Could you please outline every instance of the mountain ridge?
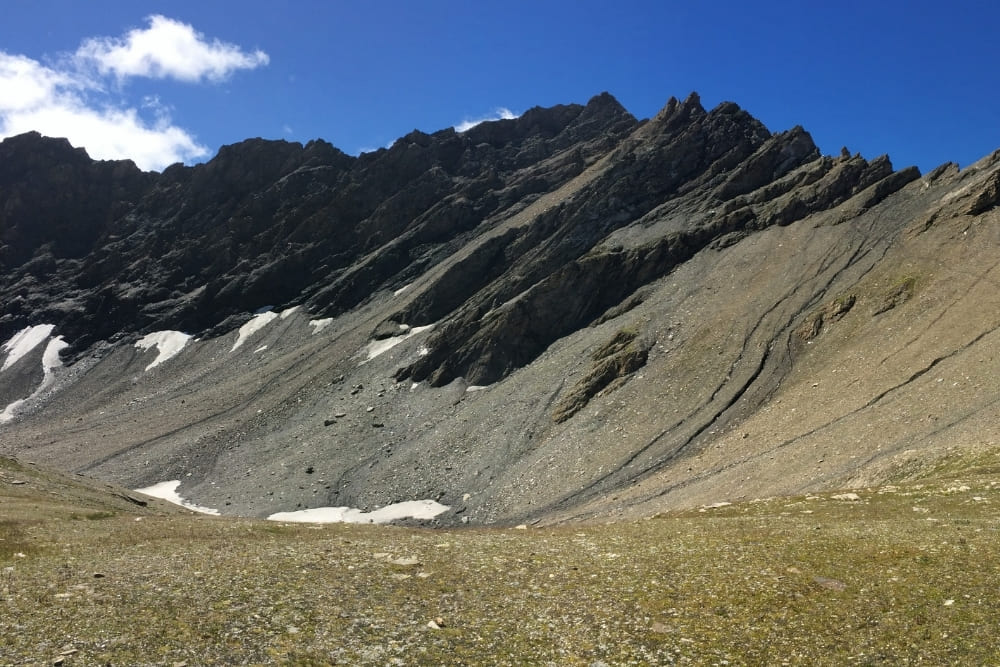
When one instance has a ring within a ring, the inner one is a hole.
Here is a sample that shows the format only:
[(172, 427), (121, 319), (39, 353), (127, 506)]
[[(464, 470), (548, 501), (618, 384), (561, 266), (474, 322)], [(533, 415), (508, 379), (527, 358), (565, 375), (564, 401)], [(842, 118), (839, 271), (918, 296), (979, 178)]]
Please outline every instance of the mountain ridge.
[[(452, 507), (439, 521), (488, 523), (632, 515), (762, 494), (795, 493), (900, 474), (894, 442), (926, 438), (917, 463), (931, 465), (949, 447), (990, 447), (989, 363), (961, 371), (980, 387), (966, 396), (970, 417), (939, 433), (885, 411), (893, 400), (924, 407), (928, 372), (968, 359), (993, 340), (988, 308), (969, 309), (969, 294), (987, 304), (999, 176), (997, 153), (963, 170), (947, 163), (923, 177), (914, 166), (896, 171), (887, 157), (823, 156), (803, 127), (773, 133), (733, 102), (705, 110), (695, 92), (640, 122), (605, 92), (584, 104), (531, 109), (515, 119), (483, 123), (466, 131), (412, 132), (385, 149), (352, 157), (320, 140), (302, 144), (254, 139), (223, 148), (206, 164), (145, 174), (127, 162), (94, 162), (65, 142), (31, 134), (0, 141), (0, 291), (0, 340), (45, 323), (67, 344), (60, 367), (41, 370), (42, 343), (0, 373), (0, 392), (9, 420), (0, 426), (0, 453), (49, 457), (64, 470), (84, 470), (132, 488), (182, 478), (185, 497), (230, 513), (260, 514), (327, 505), (370, 507), (416, 498), (436, 499)], [(172, 329), (195, 335), (167, 360), (134, 344), (144, 336)], [(874, 369), (864, 361), (866, 349), (885, 349)]]

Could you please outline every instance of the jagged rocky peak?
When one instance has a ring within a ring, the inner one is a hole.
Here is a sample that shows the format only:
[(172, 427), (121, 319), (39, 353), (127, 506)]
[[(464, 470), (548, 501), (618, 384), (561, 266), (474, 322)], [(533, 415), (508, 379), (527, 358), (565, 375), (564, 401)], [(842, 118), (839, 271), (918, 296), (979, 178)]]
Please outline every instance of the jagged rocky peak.
[[(581, 104), (531, 108), (517, 118), (482, 123), (461, 134), (450, 128), (429, 134), (415, 129), (391, 147), (354, 158), (319, 140), (306, 144), (257, 138), (222, 147), (208, 163), (145, 174), (129, 163), (94, 162), (65, 142), (31, 134), (6, 140), (0, 149), (7, 180), (0, 197), (5, 215), (0, 235), (1, 286), (23, 295), (18, 307), (0, 305), (0, 336), (30, 325), (31, 312), (45, 312), (79, 351), (111, 335), (172, 327), (219, 334), (239, 324), (262, 305), (305, 304), (317, 314), (337, 315), (356, 307), (381, 289), (395, 288), (445, 261), (447, 279), (429, 280), (396, 316), (421, 323), (451, 318), (439, 333), (439, 348), (474, 346), (434, 371), (435, 353), (412, 368), (416, 379), (432, 375), (441, 383), (461, 374), (491, 382), (530, 362), (546, 345), (615, 306), (628, 292), (662, 274), (716, 237), (748, 227), (788, 223), (869, 185), (893, 171), (887, 162), (849, 160), (806, 173), (803, 166), (818, 159), (818, 150), (802, 127), (774, 135), (733, 102), (705, 111), (696, 92), (681, 102), (672, 97), (652, 121), (640, 123), (606, 91)], [(611, 234), (651, 228), (708, 196), (737, 211), (708, 236), (695, 220), (675, 232), (694, 237), (665, 254), (655, 243), (645, 251), (636, 246), (616, 271), (617, 280), (579, 304), (563, 284)], [(500, 344), (516, 317), (499, 306), (510, 301), (530, 310), (535, 299), (562, 299), (558, 317), (539, 312), (529, 327)], [(501, 236), (476, 240), (478, 233), (501, 225), (525, 217)], [(494, 327), (472, 324), (490, 310), (501, 314)], [(30, 171), (41, 154), (52, 168)], [(535, 211), (533, 204), (543, 196), (556, 203)], [(584, 170), (607, 157), (599, 170)], [(468, 256), (453, 254), (465, 243)]]
[(604, 91), (590, 98), (585, 107), (584, 112), (592, 115), (603, 115), (609, 117), (632, 116), (611, 93)]
[(593, 97), (584, 107), (578, 104), (558, 105), (551, 107), (532, 107), (516, 118), (479, 123), (462, 134), (474, 143), (486, 143), (498, 147), (508, 143), (522, 143), (527, 140), (552, 140), (564, 134), (567, 140), (585, 141), (595, 138), (602, 132), (618, 135), (623, 125), (630, 129), (637, 123), (635, 119), (611, 94), (603, 93)]
[(800, 125), (790, 130), (773, 135), (762, 143), (755, 153), (734, 169), (715, 193), (719, 199), (726, 201), (738, 195), (745, 194), (762, 187), (784, 176), (792, 170), (820, 157), (820, 153), (809, 134)]
[(655, 123), (664, 123), (668, 121), (675, 123), (682, 123), (688, 120), (693, 116), (704, 114), (705, 110), (701, 103), (700, 95), (693, 90), (682, 103), (675, 97), (671, 96), (663, 107), (651, 120)]
[[(479, 261), (465, 261), (466, 271), (446, 276), (447, 285), (433, 285), (413, 303), (447, 294), (461, 304), (429, 338), (429, 353), (400, 369), (396, 376), (443, 386), (462, 376), (475, 384), (492, 384), (533, 361), (553, 342), (600, 319), (604, 313), (618, 308), (630, 295), (724, 238), (775, 225), (785, 225), (833, 207), (892, 173), (891, 166), (881, 158), (868, 163), (861, 159), (839, 167), (828, 163), (807, 178), (784, 178), (819, 159), (819, 150), (801, 127), (774, 136), (758, 121), (737, 106), (727, 102), (706, 113), (696, 93), (682, 103), (669, 102), (662, 113), (636, 133), (638, 141), (624, 143), (602, 170), (575, 188), (572, 200), (505, 241), (510, 246), (524, 242), (525, 254), (504, 253), (486, 243), (477, 250), (489, 258), (490, 272), (485, 274)], [(705, 197), (736, 204), (709, 220), (688, 212), (702, 208)], [(910, 173), (884, 189), (883, 198), (913, 178)], [(455, 299), (455, 282), (469, 286), (461, 299)], [(603, 243), (609, 237), (621, 238), (626, 243)]]
[(13, 176), (22, 174), (24, 170), (57, 164), (64, 165), (88, 165), (91, 161), (84, 147), (73, 147), (67, 139), (46, 137), (35, 131), (5, 138), (0, 143), (0, 177), (5, 182)]
[(192, 178), (198, 187), (237, 187), (245, 190), (265, 188), (277, 180), (303, 167), (329, 166), (342, 169), (348, 168), (354, 159), (323, 141), (312, 141), (304, 147), (301, 143), (282, 140), (268, 140), (256, 138), (221, 147), (216, 156), (207, 162), (193, 168)]

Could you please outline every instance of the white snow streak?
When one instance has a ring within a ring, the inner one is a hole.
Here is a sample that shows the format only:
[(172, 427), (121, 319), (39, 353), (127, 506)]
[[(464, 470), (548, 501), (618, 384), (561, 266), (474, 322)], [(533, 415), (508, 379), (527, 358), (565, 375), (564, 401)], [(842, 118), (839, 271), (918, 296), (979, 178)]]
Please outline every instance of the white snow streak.
[(19, 399), (7, 405), (4, 410), (0, 414), (0, 424), (11, 421), (14, 417), (17, 410), (27, 399)]
[(62, 363), (59, 354), (64, 348), (68, 347), (68, 343), (64, 342), (63, 337), (59, 336), (49, 341), (43, 354), (42, 363), (43, 371), (46, 378), (42, 380), (44, 385), (51, 380), (52, 371), (57, 368), (62, 367)]
[(158, 483), (148, 487), (137, 489), (135, 491), (152, 497), (159, 498), (194, 511), (206, 514), (216, 515), (220, 514), (218, 510), (197, 505), (182, 498), (177, 492), (181, 482), (180, 480), (173, 480)]
[[(404, 334), (380, 340), (374, 340), (368, 343), (365, 349), (366, 358), (366, 362), (373, 359), (399, 344), (405, 340), (419, 333), (432, 329), (434, 324), (418, 327), (406, 328)], [(405, 325), (400, 326), (405, 327)]]
[(7, 357), (0, 371), (5, 370), (51, 335), (55, 325), (43, 324), (24, 328), (5, 343), (1, 348), (7, 353)]
[(311, 320), (309, 321), (309, 325), (314, 328), (312, 333), (317, 334), (333, 322), (333, 318), (323, 318), (325, 319)]
[(323, 507), (296, 511), (275, 513), (267, 517), (269, 520), (291, 522), (314, 523), (387, 523), (397, 519), (412, 518), (423, 520), (431, 519), (448, 510), (449, 506), (444, 505), (432, 500), (415, 500), (392, 504), (370, 512), (364, 512), (359, 509), (346, 507)]
[(146, 351), (153, 347), (157, 347), (158, 355), (145, 369), (147, 371), (177, 355), (187, 344), (193, 336), (177, 331), (166, 330), (148, 334), (134, 344), (136, 348)]
[(250, 320), (240, 327), (237, 339), (232, 348), (231, 352), (239, 348), (249, 337), (272, 321), (280, 316), (276, 313), (269, 311), (256, 314)]
[(10, 422), (14, 417), (16, 410), (24, 403), (42, 394), (54, 381), (54, 370), (62, 366), (59, 354), (61, 350), (69, 345), (59, 336), (49, 340), (43, 353), (42, 362), (43, 378), (41, 383), (29, 397), (15, 401), (7, 405), (0, 414), (0, 423)]

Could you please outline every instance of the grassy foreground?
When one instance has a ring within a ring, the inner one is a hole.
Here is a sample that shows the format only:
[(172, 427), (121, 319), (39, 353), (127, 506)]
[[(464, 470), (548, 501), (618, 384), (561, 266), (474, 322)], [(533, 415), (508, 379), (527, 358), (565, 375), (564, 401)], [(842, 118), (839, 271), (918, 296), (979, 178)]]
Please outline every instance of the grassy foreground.
[(32, 471), (7, 461), (0, 465), (0, 664), (131, 665), (284, 664), (512, 664), (595, 665), (644, 664), (996, 664), (1000, 659), (995, 634), (1000, 618), (998, 576), (1000, 483), (989, 477), (856, 491), (857, 496), (777, 499), (662, 516), (633, 523), (530, 529), (478, 529), (430, 531), (393, 527), (291, 525), (180, 514), (158, 506), (132, 510), (79, 493), (60, 492)]

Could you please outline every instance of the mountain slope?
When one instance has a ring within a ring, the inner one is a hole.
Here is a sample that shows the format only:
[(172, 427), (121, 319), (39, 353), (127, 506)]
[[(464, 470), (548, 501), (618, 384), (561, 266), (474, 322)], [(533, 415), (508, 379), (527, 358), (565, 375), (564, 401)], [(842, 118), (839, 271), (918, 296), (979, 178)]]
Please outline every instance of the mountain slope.
[[(1, 351), (0, 398), (9, 406), (0, 429), (0, 452), (22, 453), (134, 487), (180, 478), (184, 496), (229, 513), (260, 515), (318, 506), (372, 507), (415, 498), (432, 498), (452, 507), (439, 521), (507, 522), (627, 514), (890, 480), (959, 452), (994, 446), (994, 271), (1000, 154), (960, 171), (948, 164), (923, 177), (913, 168), (895, 171), (886, 157), (822, 156), (802, 127), (774, 134), (732, 102), (705, 111), (696, 95), (670, 101), (655, 118), (637, 122), (607, 93), (586, 104), (531, 110), (515, 120), (485, 123), (465, 132), (411, 133), (386, 150), (351, 158), (327, 144), (250, 141), (225, 148), (208, 164), (145, 175), (126, 163), (94, 163), (64, 143), (29, 134), (0, 142), (0, 290), (0, 340), (33, 326), (38, 343), (13, 361), (13, 344)], [(160, 359), (171, 342), (177, 354)]]

